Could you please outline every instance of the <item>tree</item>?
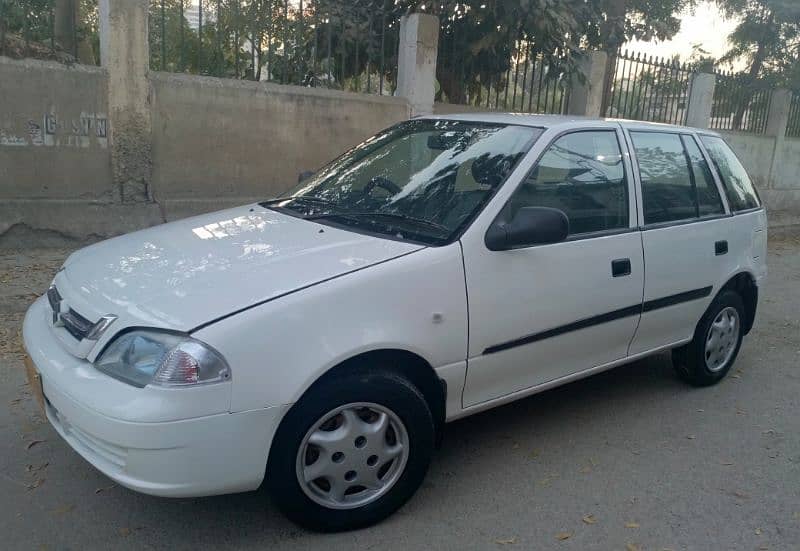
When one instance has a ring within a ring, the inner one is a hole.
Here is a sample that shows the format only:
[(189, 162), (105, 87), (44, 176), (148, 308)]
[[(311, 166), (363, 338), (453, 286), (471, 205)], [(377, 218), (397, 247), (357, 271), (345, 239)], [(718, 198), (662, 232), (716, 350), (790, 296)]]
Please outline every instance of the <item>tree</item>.
[(740, 21), (729, 37), (731, 47), (719, 61), (724, 62), (744, 61), (748, 66), (747, 73), (751, 79), (762, 77), (772, 78), (776, 84), (792, 85), (800, 89), (800, 82), (797, 81), (800, 58), (800, 3), (795, 0), (716, 0), (717, 4), (728, 17), (740, 17)]
[(758, 106), (753, 102), (764, 101), (765, 94), (758, 94), (760, 90), (777, 86), (786, 86), (800, 91), (800, 4), (795, 0), (715, 0), (725, 15), (739, 17), (740, 21), (729, 37), (731, 48), (718, 60), (723, 63), (746, 62), (747, 71), (733, 80), (725, 78), (721, 84), (737, 87), (741, 89), (731, 107), (734, 113), (733, 124), (734, 129), (742, 128), (747, 111), (764, 111), (763, 106)]

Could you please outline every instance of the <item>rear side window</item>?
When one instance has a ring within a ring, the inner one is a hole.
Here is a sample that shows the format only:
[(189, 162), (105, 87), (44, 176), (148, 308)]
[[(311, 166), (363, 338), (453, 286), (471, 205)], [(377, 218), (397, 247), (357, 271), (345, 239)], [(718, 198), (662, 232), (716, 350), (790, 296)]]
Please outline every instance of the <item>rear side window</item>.
[(630, 132), (640, 172), (643, 199), (644, 221), (646, 225), (666, 222), (687, 220), (698, 216), (695, 191), (686, 155), (680, 134), (648, 132)]
[(701, 136), (702, 141), (706, 148), (711, 159), (720, 175), (726, 195), (732, 211), (740, 211), (760, 207), (760, 201), (756, 191), (746, 171), (730, 147), (720, 137), (706, 136)]
[(562, 136), (552, 143), (509, 201), (501, 216), (509, 221), (520, 207), (535, 206), (555, 208), (564, 212), (570, 221), (570, 235), (592, 233), (629, 227), (628, 192), (620, 146), (614, 129), (593, 131), (579, 131)]
[(696, 190), (698, 206), (698, 213), (700, 217), (718, 215), (724, 213), (724, 209), (718, 189), (708, 164), (699, 147), (692, 136), (683, 134), (682, 138), (691, 168), (691, 174)]

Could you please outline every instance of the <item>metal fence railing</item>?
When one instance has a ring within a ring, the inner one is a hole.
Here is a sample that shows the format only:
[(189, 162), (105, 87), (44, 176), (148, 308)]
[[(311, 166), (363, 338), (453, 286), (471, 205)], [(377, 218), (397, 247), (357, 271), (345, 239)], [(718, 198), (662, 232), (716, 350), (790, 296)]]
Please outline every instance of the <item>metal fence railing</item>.
[(676, 60), (643, 55), (625, 50), (617, 55), (611, 85), (606, 91), (604, 101), (604, 115), (609, 117), (678, 124), (685, 124), (688, 111), (689, 96), (692, 78), (696, 71), (693, 67)]
[(763, 134), (766, 130), (772, 95), (774, 86), (763, 80), (753, 78), (746, 74), (733, 74), (719, 71), (716, 75), (716, 83), (712, 105), (710, 129), (738, 131), (759, 134)]
[(53, 59), (65, 62), (77, 62), (93, 64), (99, 64), (99, 40), (97, 30), (97, 3), (89, 0), (0, 0), (0, 55), (21, 58), (31, 57), (42, 59)]
[(793, 93), (792, 99), (790, 105), (787, 129), (786, 134), (787, 137), (796, 138), (800, 138), (800, 91), (798, 91)]
[(448, 16), (440, 15), (439, 48), (437, 59), (437, 102), (468, 105), (485, 109), (518, 112), (560, 114), (566, 112), (570, 90), (570, 61), (568, 52), (540, 52), (533, 38), (522, 33), (490, 51), (474, 54), (468, 44), (470, 30), (464, 17), (463, 6), (458, 5)]
[(155, 70), (190, 73), (381, 94), (391, 94), (396, 86), (400, 11), (391, 0), (150, 0), (150, 37), (151, 67)]

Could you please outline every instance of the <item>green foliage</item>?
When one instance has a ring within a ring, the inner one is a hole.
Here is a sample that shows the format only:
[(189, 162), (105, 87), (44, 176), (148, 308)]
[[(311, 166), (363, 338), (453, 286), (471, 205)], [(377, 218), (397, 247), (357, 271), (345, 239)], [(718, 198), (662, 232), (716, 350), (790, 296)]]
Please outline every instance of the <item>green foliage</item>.
[(724, 62), (744, 61), (748, 66), (748, 74), (753, 79), (760, 77), (774, 84), (787, 86), (800, 91), (800, 3), (796, 0), (716, 0), (717, 4), (727, 16), (739, 18), (740, 22), (729, 37), (731, 48), (719, 61)]

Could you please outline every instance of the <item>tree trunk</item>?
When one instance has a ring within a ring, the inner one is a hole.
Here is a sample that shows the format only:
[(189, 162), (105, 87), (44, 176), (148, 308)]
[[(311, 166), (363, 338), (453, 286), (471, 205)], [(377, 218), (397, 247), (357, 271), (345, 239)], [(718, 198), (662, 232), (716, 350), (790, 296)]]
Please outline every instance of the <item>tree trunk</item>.
[(607, 54), (603, 86), (603, 92), (601, 108), (601, 115), (606, 115), (611, 97), (611, 92), (615, 78), (615, 72), (617, 56), (620, 48), (625, 41), (625, 30), (626, 0), (608, 0), (607, 15), (607, 20), (603, 25), (601, 31), (602, 35), (601, 40)]
[(748, 77), (746, 85), (749, 89), (746, 90), (743, 98), (736, 107), (736, 111), (734, 115), (733, 125), (733, 129), (741, 131), (743, 122), (744, 116), (756, 91), (752, 87), (755, 83), (760, 72), (762, 70), (766, 55), (764, 44), (759, 42), (756, 53), (754, 53), (753, 62), (748, 72)]
[(54, 38), (64, 51), (73, 55), (79, 62), (87, 64), (95, 64), (95, 59), (93, 49), (86, 33), (79, 31), (80, 19), (80, 0), (56, 0), (54, 7)]
[(442, 91), (446, 96), (449, 103), (456, 104), (466, 104), (466, 96), (463, 83), (459, 81), (458, 75), (459, 71), (457, 67), (451, 66), (446, 66), (440, 63), (437, 67), (437, 77)]

